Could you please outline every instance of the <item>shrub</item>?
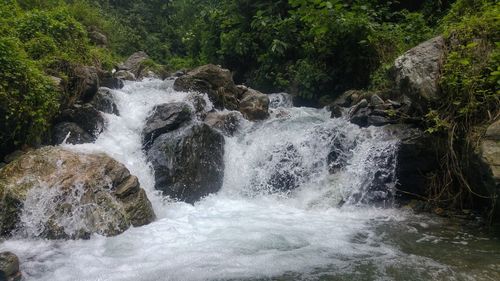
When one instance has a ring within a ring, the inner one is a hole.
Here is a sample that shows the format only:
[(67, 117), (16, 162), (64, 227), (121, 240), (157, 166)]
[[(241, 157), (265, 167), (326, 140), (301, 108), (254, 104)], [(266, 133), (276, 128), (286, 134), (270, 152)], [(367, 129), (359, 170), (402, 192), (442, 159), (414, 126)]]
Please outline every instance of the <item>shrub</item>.
[(0, 74), (0, 116), (1, 120), (0, 135), (0, 145), (3, 147), (11, 147), (26, 143), (31, 144), (39, 143), (46, 130), (49, 126), (52, 118), (58, 109), (58, 102), (59, 96), (51, 80), (47, 77), (38, 69), (36, 64), (29, 60), (22, 48), (22, 44), (16, 38), (0, 37), (0, 64), (2, 67)]

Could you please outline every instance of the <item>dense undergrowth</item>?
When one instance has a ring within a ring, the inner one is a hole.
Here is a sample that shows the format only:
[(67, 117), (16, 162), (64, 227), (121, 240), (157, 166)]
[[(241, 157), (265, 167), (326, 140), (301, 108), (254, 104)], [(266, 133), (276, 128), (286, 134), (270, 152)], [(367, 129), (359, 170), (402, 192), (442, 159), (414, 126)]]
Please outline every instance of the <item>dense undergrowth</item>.
[[(500, 117), (500, 3), (493, 1), (479, 1), (463, 0), (457, 2), (443, 20), (440, 28), (447, 42), (448, 48), (440, 82), (442, 94), (439, 104), (434, 105), (426, 116), (428, 132), (443, 136), (443, 142), (442, 146), (444, 151), (441, 160), (442, 166), (435, 176), (431, 199), (436, 203), (448, 206), (469, 207), (477, 207), (485, 202), (489, 202), (493, 205), (497, 204), (498, 198), (494, 190), (488, 190), (479, 184), (481, 175), (476, 173), (480, 161), (475, 156), (479, 150), (481, 138), (487, 126)], [(487, 208), (490, 212), (494, 208)]]
[(14, 148), (26, 144), (33, 145), (41, 142), (50, 126), (52, 119), (58, 111), (61, 103), (64, 99), (64, 92), (57, 89), (58, 85), (48, 76), (51, 75), (68, 80), (68, 75), (61, 66), (69, 64), (82, 65), (93, 65), (106, 68), (111, 68), (113, 64), (113, 53), (94, 45), (89, 41), (88, 28), (84, 21), (77, 19), (82, 16), (82, 12), (91, 11), (91, 15), (97, 15), (99, 11), (83, 5), (83, 2), (73, 2), (70, 6), (61, 1), (25, 1), (5, 0), (0, 3), (0, 63), (1, 67), (0, 78), (0, 136), (1, 154)]

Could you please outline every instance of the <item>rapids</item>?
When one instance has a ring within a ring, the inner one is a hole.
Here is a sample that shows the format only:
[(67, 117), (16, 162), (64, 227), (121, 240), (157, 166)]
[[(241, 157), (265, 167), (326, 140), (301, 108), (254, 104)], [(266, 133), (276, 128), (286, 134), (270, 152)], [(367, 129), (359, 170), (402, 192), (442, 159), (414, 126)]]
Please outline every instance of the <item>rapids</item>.
[[(90, 240), (52, 241), (23, 236), (14, 237), (1, 243), (0, 251), (9, 250), (19, 255), (25, 280), (56, 281), (76, 280), (97, 281), (140, 280), (144, 281), (163, 280), (500, 280), (500, 244), (497, 238), (438, 218), (413, 214), (408, 210), (392, 208), (395, 161), (398, 141), (386, 135), (382, 129), (373, 127), (362, 129), (343, 119), (331, 119), (327, 110), (292, 107), (286, 94), (271, 95), (273, 111), (270, 119), (257, 123), (243, 121), (240, 130), (232, 137), (226, 137), (224, 185), (220, 191), (192, 205), (163, 198), (154, 188), (154, 176), (142, 150), (141, 134), (146, 118), (156, 104), (189, 100), (189, 94), (172, 90), (172, 80), (146, 80), (141, 82), (130, 82), (121, 90), (112, 91), (121, 116), (106, 114), (106, 128), (94, 144), (68, 145), (63, 146), (82, 152), (104, 152), (121, 162), (139, 179), (142, 188), (146, 190), (158, 217), (156, 221), (144, 227), (132, 228), (117, 237), (92, 236)], [(28, 226), (33, 217), (25, 215), (21, 217)], [(36, 209), (37, 200), (31, 200), (28, 207)]]

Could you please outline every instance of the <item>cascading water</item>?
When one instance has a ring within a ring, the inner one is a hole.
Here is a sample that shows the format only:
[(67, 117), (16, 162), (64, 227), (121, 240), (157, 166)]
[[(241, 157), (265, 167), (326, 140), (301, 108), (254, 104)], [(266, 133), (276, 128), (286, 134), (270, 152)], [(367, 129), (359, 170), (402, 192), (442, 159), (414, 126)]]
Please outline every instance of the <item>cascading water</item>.
[[(104, 152), (121, 162), (137, 177), (151, 200), (158, 218), (154, 223), (138, 228), (132, 228), (117, 237), (92, 236), (90, 240), (48, 241), (22, 236), (4, 241), (0, 249), (13, 251), (20, 256), (25, 280), (261, 280), (472, 280), (477, 272), (465, 273), (447, 261), (392, 242), (390, 237), (399, 235), (404, 243), (412, 241), (424, 247), (438, 243), (439, 237), (421, 233), (438, 222), (415, 216), (408, 222), (409, 213), (390, 208), (395, 179), (394, 174), (397, 140), (389, 137), (379, 128), (362, 129), (342, 119), (330, 119), (328, 111), (306, 108), (293, 108), (288, 97), (282, 93), (271, 96), (272, 114), (268, 120), (257, 123), (242, 121), (240, 130), (232, 137), (226, 137), (224, 185), (220, 191), (193, 205), (164, 199), (154, 188), (154, 176), (143, 152), (141, 134), (146, 118), (156, 104), (190, 100), (190, 94), (173, 91), (171, 81), (147, 80), (127, 84), (124, 89), (113, 91), (121, 116), (106, 115), (106, 129), (93, 144), (63, 146), (83, 152)], [(22, 216), (25, 225), (36, 225), (46, 209), (44, 195), (36, 194), (28, 198), (26, 209)], [(452, 242), (463, 242), (464, 237), (450, 238)], [(499, 265), (486, 265), (496, 270), (500, 270)]]

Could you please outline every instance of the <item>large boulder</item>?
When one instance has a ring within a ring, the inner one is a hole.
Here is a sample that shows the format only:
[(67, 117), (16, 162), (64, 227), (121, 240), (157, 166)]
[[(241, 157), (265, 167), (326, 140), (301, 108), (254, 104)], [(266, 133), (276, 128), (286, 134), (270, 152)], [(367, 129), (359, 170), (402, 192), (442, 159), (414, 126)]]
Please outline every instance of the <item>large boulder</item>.
[(163, 134), (174, 130), (178, 128), (183, 124), (191, 120), (193, 115), (191, 107), (187, 103), (181, 102), (176, 103), (162, 104), (154, 107), (149, 117), (147, 118), (145, 126), (143, 130), (143, 145), (147, 147), (152, 144), (157, 137)]
[(269, 105), (270, 101), (268, 96), (260, 92), (253, 89), (239, 86), (241, 93), (241, 99), (239, 105), (239, 110), (243, 115), (247, 119), (252, 121), (265, 119), (269, 117)]
[[(99, 134), (103, 131), (105, 122), (104, 118), (98, 110), (91, 104), (77, 105), (62, 111), (56, 120), (56, 124), (53, 133), (53, 138), (54, 144), (60, 144), (60, 141), (64, 139), (69, 133), (73, 134), (72, 140), (76, 141), (76, 143), (92, 142), (96, 140)], [(66, 124), (59, 124), (64, 123)]]
[[(118, 71), (127, 71), (133, 74), (135, 78), (138, 78), (142, 76), (142, 73), (144, 69), (144, 62), (149, 59), (149, 57), (145, 52), (141, 51), (140, 51), (133, 54), (123, 63), (119, 65), (118, 66)], [(129, 79), (123, 79), (126, 80), (131, 80)], [(121, 78), (123, 77), (118, 77)]]
[(417, 109), (422, 113), (426, 111), (429, 103), (436, 102), (439, 98), (440, 89), (439, 88), (439, 81), (441, 69), (445, 53), (445, 42), (442, 36), (438, 36), (427, 41), (415, 47), (396, 59), (395, 63), (391, 71), (395, 84), (396, 91), (401, 94), (406, 95), (414, 102)]
[(196, 91), (202, 93), (206, 93), (216, 108), (221, 109), (225, 108), (230, 110), (234, 110), (238, 109), (238, 92), (239, 92), (234, 83), (231, 72), (228, 70), (212, 64), (201, 66), (176, 79), (174, 83), (174, 89), (177, 91)]
[(84, 154), (75, 152), (58, 147), (45, 147), (25, 154), (0, 170), (0, 234), (9, 235), (14, 229), (30, 237), (42, 237), (50, 239), (86, 238), (95, 233), (100, 235), (111, 236), (120, 234), (131, 226), (141, 226), (152, 222), (155, 217), (151, 204), (136, 177), (132, 175), (124, 165), (104, 154)]
[(147, 158), (152, 164), (154, 171), (156, 183), (155, 188), (164, 192), (164, 194), (176, 199), (189, 203), (193, 203), (205, 196), (218, 191), (222, 186), (224, 170), (224, 139), (223, 135), (205, 124), (192, 124), (162, 135), (156, 138), (152, 146), (147, 152)]
[(119, 114), (118, 108), (114, 100), (113, 93), (112, 95), (111, 89), (103, 87), (101, 87), (95, 95), (90, 103), (94, 108), (102, 112), (116, 115), (120, 115)]
[(3, 281), (19, 281), (22, 279), (22, 275), (19, 268), (19, 260), (17, 256), (10, 252), (3, 252), (1, 253), (0, 254), (0, 280)]

